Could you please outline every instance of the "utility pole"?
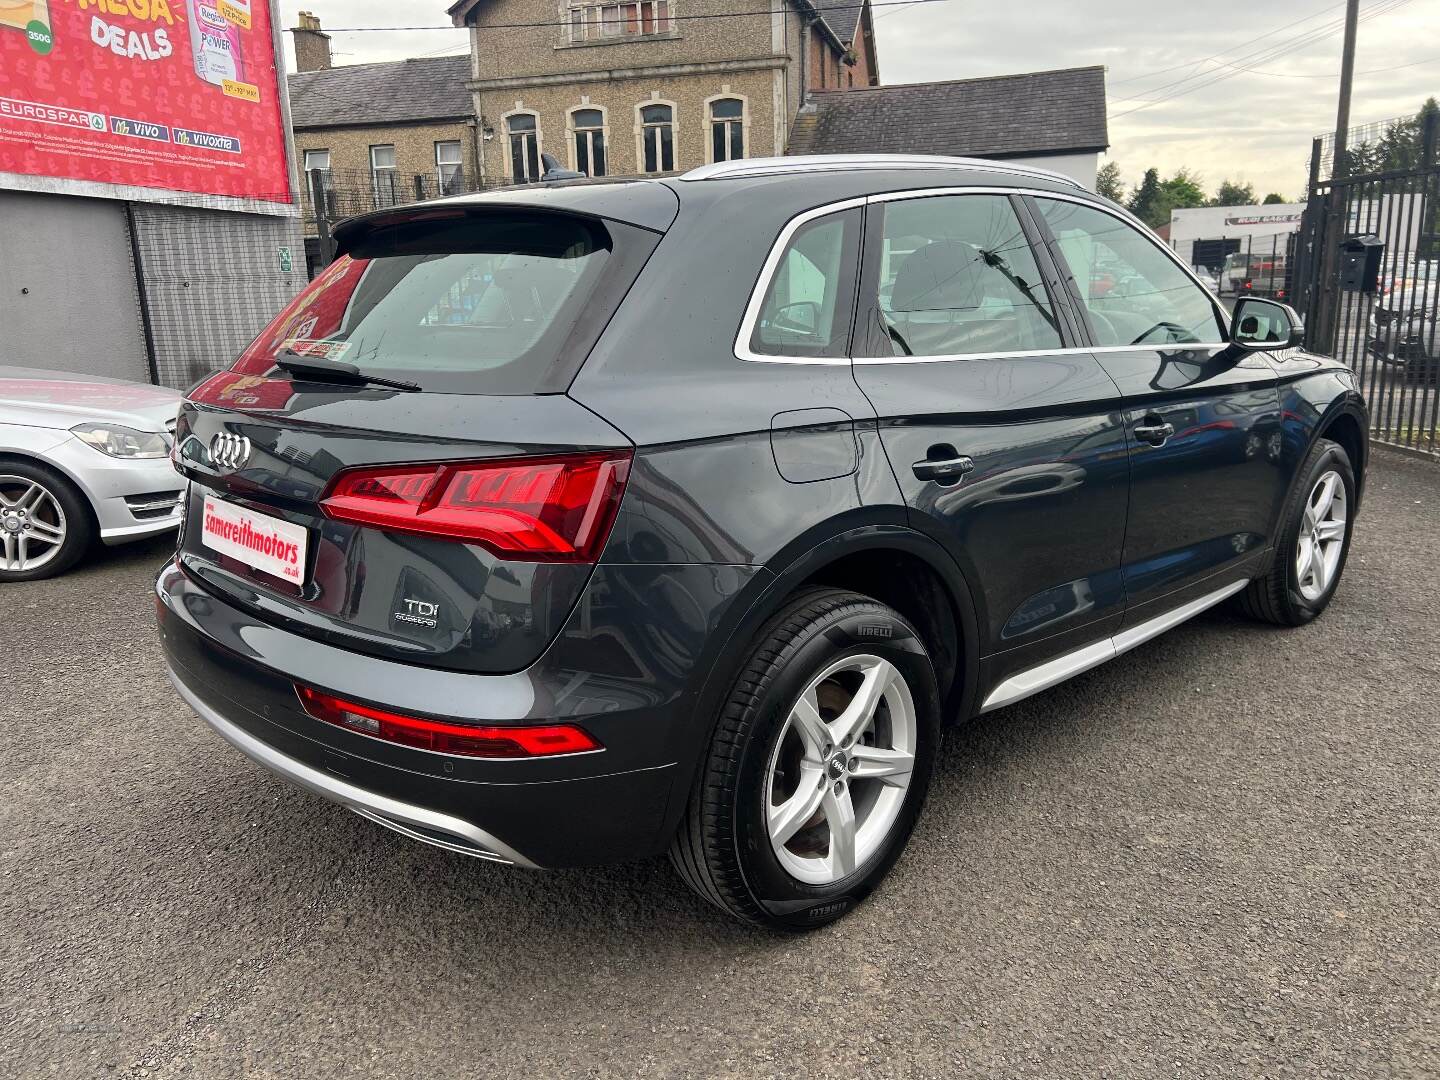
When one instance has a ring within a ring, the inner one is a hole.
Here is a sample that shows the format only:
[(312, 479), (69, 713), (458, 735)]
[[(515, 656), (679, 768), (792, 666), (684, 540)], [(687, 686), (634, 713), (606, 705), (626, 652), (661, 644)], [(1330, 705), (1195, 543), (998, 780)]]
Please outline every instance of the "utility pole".
[(1359, 0), (1347, 0), (1337, 116), (1332, 163), (1332, 177), (1338, 175), (1343, 167), (1349, 166), (1346, 160), (1348, 152), (1348, 132), (1350, 125), (1350, 112), (1357, 36)]
[(1334, 134), (1328, 205), (1322, 236), (1324, 246), (1320, 256), (1321, 274), (1317, 324), (1314, 328), (1313, 347), (1332, 352), (1340, 300), (1338, 284), (1340, 247), (1343, 240), (1343, 225), (1346, 219), (1346, 197), (1348, 189), (1340, 181), (1349, 170), (1348, 137), (1359, 9), (1359, 0), (1347, 0), (1336, 126)]

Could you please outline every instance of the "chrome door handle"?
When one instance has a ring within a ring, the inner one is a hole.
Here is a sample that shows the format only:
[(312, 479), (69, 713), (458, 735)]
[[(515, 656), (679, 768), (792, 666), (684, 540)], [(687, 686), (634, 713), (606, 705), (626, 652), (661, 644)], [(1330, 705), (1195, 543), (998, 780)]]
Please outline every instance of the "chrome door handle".
[(1138, 440), (1156, 446), (1161, 445), (1174, 434), (1174, 427), (1170, 422), (1140, 423), (1131, 430)]
[(922, 480), (948, 481), (960, 479), (975, 468), (972, 458), (968, 456), (959, 456), (952, 458), (935, 460), (927, 459), (915, 462), (912, 467), (915, 476)]

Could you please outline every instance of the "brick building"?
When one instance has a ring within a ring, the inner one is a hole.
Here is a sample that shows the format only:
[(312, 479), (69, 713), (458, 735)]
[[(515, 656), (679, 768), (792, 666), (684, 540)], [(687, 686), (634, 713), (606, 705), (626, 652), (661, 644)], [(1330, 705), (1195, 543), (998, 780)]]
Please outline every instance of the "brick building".
[(869, 4), (784, 0), (773, 12), (757, 14), (755, 0), (561, 0), (558, 13), (555, 0), (459, 0), (448, 10), (456, 25), (470, 27), (474, 75), (468, 82), (481, 132), (481, 175), (486, 183), (526, 181), (539, 176), (541, 153), (550, 153), (565, 166), (590, 175), (641, 175), (685, 170), (711, 161), (784, 154), (796, 115), (811, 90), (843, 91), (879, 83)]

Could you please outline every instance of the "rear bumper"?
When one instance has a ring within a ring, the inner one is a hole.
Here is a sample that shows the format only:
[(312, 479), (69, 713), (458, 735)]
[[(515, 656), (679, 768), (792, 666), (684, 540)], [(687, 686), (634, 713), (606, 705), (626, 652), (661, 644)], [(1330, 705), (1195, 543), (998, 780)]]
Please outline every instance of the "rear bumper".
[[(640, 638), (625, 639), (632, 670), (618, 674), (617, 647), (596, 648), (597, 632), (616, 632), (597, 601), (584, 600), (547, 654), (525, 671), (507, 675), (470, 674), (387, 661), (333, 646), (267, 623), (207, 591), (172, 562), (157, 577), (158, 620), (170, 673), (181, 695), (208, 724), (246, 755), (297, 784), (416, 839), (481, 858), (543, 868), (611, 863), (663, 852), (688, 792), (690, 762), (707, 733), (689, 688), (691, 670), (675, 662), (677, 639), (657, 637), (653, 650)], [(388, 743), (317, 721), (302, 710), (295, 691), (297, 682), (398, 711), (499, 723), (577, 722), (605, 746), (603, 752), (501, 762), (459, 757)], [(648, 582), (655, 567), (608, 572), (597, 596), (613, 595), (629, 574)], [(694, 570), (694, 581), (713, 579), (712, 567)]]
[(349, 808), (370, 819), (416, 839), (480, 858), (526, 867), (535, 867), (534, 863), (479, 827), (461, 818), (395, 799), (353, 784), (287, 755), (228, 720), (190, 688), (170, 669), (170, 680), (183, 700), (220, 735), (251, 759), (300, 786)]

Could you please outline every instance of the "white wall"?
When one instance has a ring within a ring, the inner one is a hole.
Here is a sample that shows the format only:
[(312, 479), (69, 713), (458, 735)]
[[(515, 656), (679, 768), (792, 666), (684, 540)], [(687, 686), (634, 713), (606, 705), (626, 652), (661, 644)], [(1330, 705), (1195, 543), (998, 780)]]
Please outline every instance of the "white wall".
[(1031, 157), (1005, 159), (1005, 163), (1033, 166), (1059, 172), (1077, 181), (1087, 190), (1094, 191), (1098, 164), (1098, 153), (1078, 154), (1039, 155)]
[(1172, 211), (1170, 240), (1178, 255), (1187, 262), (1191, 261), (1193, 242), (1199, 240), (1284, 235), (1298, 231), (1304, 203), (1182, 209)]

